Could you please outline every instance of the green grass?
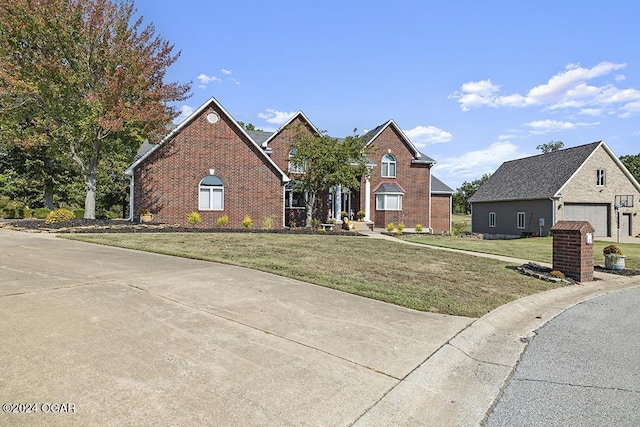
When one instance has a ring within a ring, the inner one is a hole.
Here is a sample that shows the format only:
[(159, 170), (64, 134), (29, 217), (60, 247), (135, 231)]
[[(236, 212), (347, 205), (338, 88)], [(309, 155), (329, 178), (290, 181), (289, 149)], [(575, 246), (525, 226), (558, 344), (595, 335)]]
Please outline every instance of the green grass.
[[(504, 240), (485, 240), (469, 238), (432, 236), (407, 236), (403, 239), (416, 243), (428, 245), (473, 251), (506, 256), (547, 263), (552, 263), (552, 237)], [(621, 248), (626, 256), (626, 268), (635, 269), (640, 269), (640, 244), (632, 243), (614, 243)], [(601, 250), (613, 242), (594, 241), (594, 264), (604, 266), (604, 257)]]
[(69, 235), (71, 239), (248, 267), (423, 311), (474, 317), (478, 317), (512, 300), (559, 286), (521, 275), (514, 271), (514, 265), (494, 260), (369, 238), (322, 235), (296, 235), (245, 233), (155, 233), (133, 234), (85, 234)]

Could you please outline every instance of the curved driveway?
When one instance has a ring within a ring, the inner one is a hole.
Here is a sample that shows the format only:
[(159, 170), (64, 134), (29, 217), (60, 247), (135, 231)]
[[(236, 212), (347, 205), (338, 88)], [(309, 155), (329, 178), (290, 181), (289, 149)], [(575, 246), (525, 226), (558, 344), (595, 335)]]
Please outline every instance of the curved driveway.
[[(414, 370), (474, 319), (420, 312), (249, 269), (64, 240), (48, 235), (0, 230), (0, 403), (37, 405), (38, 413), (25, 413), (27, 406), (15, 406), (17, 413), (0, 413), (0, 425), (349, 425), (357, 421)], [(67, 413), (51, 413), (51, 404), (66, 409)]]
[(570, 308), (542, 328), (532, 340), (503, 395), (485, 424), (490, 427), (503, 426), (639, 426), (640, 420), (640, 287), (611, 293), (588, 301)]

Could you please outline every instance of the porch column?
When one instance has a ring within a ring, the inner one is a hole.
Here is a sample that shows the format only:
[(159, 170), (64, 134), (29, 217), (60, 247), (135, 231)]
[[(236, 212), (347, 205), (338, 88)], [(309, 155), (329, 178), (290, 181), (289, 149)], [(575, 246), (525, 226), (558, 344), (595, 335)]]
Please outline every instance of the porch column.
[(369, 177), (367, 177), (365, 183), (365, 198), (364, 202), (365, 206), (364, 212), (365, 210), (365, 221), (370, 221), (370, 203), (371, 199), (370, 188), (370, 181)]
[(342, 221), (341, 211), (342, 199), (342, 190), (340, 185), (339, 185), (335, 187), (335, 196), (334, 213), (334, 217), (337, 221), (338, 220)]

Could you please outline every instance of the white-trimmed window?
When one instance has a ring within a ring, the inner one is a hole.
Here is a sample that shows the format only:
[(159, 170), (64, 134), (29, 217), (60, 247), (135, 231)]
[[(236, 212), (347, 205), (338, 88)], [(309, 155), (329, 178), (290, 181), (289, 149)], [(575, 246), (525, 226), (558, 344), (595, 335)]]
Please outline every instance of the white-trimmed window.
[(290, 150), (289, 154), (288, 169), (290, 173), (297, 173), (301, 174), (305, 172), (305, 168), (304, 164), (300, 165), (296, 163), (293, 162), (292, 159), (296, 153), (296, 149), (295, 148), (291, 150)]
[(525, 212), (517, 212), (517, 228), (520, 229), (525, 229), (526, 221), (526, 216)]
[(596, 174), (596, 185), (599, 186), (605, 186), (606, 184), (606, 177), (605, 170), (603, 169), (597, 169)]
[(384, 178), (396, 178), (396, 160), (394, 156), (390, 154), (387, 154), (382, 157), (381, 164), (381, 176)]
[(402, 194), (376, 194), (376, 210), (389, 211), (397, 211), (402, 210)]
[(286, 184), (285, 189), (285, 207), (287, 208), (302, 209), (306, 207), (305, 200), (305, 192), (296, 190), (294, 183), (291, 182)]
[(209, 175), (202, 179), (199, 185), (199, 210), (224, 210), (224, 187), (221, 179), (214, 175)]
[(489, 227), (496, 227), (496, 213), (494, 212), (489, 212)]

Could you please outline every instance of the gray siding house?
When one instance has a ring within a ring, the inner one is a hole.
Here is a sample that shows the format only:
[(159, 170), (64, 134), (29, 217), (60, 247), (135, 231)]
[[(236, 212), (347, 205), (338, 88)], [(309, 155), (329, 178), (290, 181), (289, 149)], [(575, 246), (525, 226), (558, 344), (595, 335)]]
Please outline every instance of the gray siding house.
[(595, 229), (595, 236), (637, 236), (640, 232), (640, 185), (603, 140), (593, 143), (503, 163), (490, 178), (470, 199), (472, 215), (472, 232), (484, 234), (486, 238), (510, 238), (528, 235), (548, 235), (552, 226), (559, 220), (581, 220), (590, 222)]

